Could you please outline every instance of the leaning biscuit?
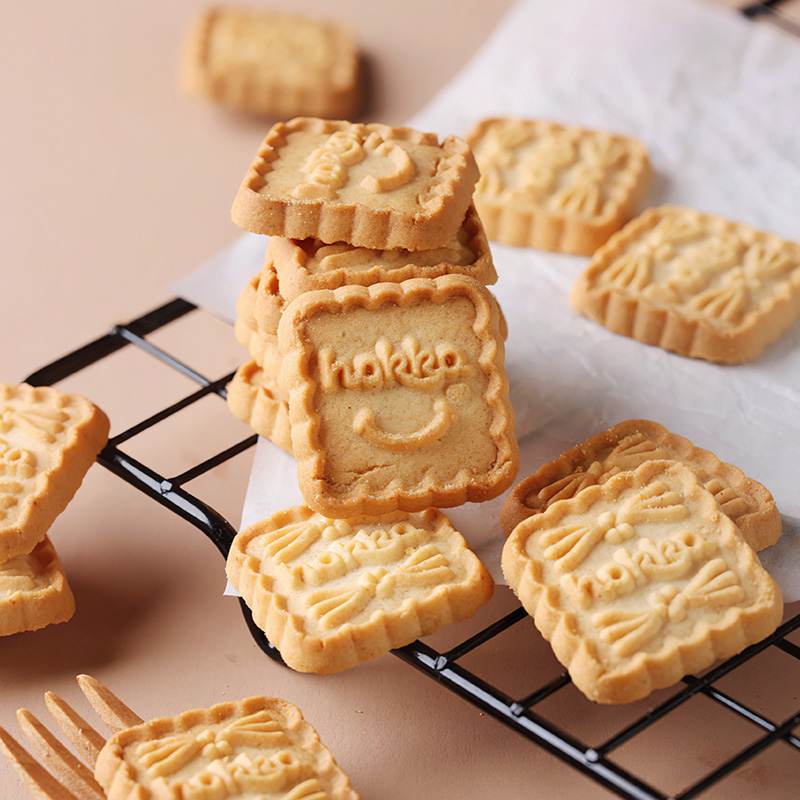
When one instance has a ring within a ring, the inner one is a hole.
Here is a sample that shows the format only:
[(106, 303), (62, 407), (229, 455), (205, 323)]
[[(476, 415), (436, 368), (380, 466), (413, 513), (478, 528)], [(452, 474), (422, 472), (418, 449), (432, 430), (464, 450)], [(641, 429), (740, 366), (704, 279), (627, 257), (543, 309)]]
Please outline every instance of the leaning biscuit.
[(164, 798), (246, 800), (272, 797), (287, 800), (359, 800), (348, 778), (297, 707), (283, 700), (263, 697), (253, 697), (235, 702), (220, 703), (209, 708), (188, 711), (173, 717), (161, 718), (128, 728), (113, 735), (100, 750), (95, 767), (95, 777), (110, 800), (157, 800)]
[(745, 540), (757, 551), (776, 543), (782, 531), (780, 514), (771, 494), (763, 485), (747, 477), (737, 467), (719, 460), (713, 453), (694, 446), (688, 439), (673, 434), (657, 423), (645, 420), (628, 420), (593, 436), (544, 465), (535, 473), (517, 484), (504, 502), (500, 517), (502, 527), (507, 537), (521, 521), (545, 510), (556, 501), (571, 498), (587, 487), (604, 482), (620, 472), (635, 469), (646, 461), (659, 460), (678, 461), (691, 468), (702, 484), (714, 495), (722, 510), (739, 528)]
[(19, 554), (29, 553), (44, 536), (57, 516), (63, 511), (79, 487), (85, 474), (107, 442), (110, 423), (104, 413), (85, 398), (75, 394), (64, 394), (52, 388), (0, 384), (0, 564)]
[(505, 577), (579, 690), (598, 703), (630, 703), (736, 653), (773, 632), (781, 620), (783, 608), (781, 592), (735, 526), (687, 466), (675, 462), (652, 461), (578, 493), (521, 522), (506, 542), (501, 562)]
[(476, 188), (474, 200), (489, 239), (508, 244), (589, 256), (638, 211), (649, 190), (652, 172), (645, 149), (637, 140), (622, 136), (544, 121), (502, 118), (481, 121), (467, 137), (481, 171), (481, 178)]
[(288, 302), (304, 292), (319, 289), (332, 289), (351, 284), (369, 285), (385, 281), (398, 282), (412, 278), (435, 278), (445, 274), (464, 274), (486, 284), (494, 284), (497, 278), (488, 243), (474, 205), (470, 207), (454, 238), (444, 246), (430, 250), (374, 250), (354, 246), (341, 242), (329, 245), (319, 240), (310, 239), (299, 241), (271, 236), (268, 248), (268, 256), (275, 266), (283, 295)]
[(303, 114), (322, 117), (341, 118), (350, 116), (357, 106), (359, 93), (359, 60), (357, 48), (351, 32), (340, 26), (307, 17), (263, 11), (226, 8), (214, 8), (202, 12), (191, 27), (182, 64), (181, 85), (186, 92), (253, 115), (287, 118)]
[(510, 486), (518, 467), (518, 448), (514, 434), (497, 305), (485, 287), (468, 277), (452, 276), (309, 292), (296, 298), (285, 310), (279, 328), (279, 345), (283, 355), (282, 384), (288, 389), (293, 448), (298, 461), (298, 481), (306, 503), (313, 509), (334, 518), (457, 505), (491, 499)]
[(39, 629), (51, 624), (61, 623), (70, 619), (75, 611), (75, 602), (60, 561), (49, 539), (45, 536), (29, 554), (18, 555), (0, 565), (0, 636)]
[(231, 214), (234, 222), (249, 231), (295, 239), (315, 238), (328, 243), (346, 242), (354, 246), (382, 250), (397, 249), (420, 250), (444, 247), (451, 241), (465, 217), (479, 172), (467, 143), (452, 136), (439, 143), (435, 134), (423, 133), (407, 128), (308, 118), (299, 118), (276, 124), (266, 136), (235, 197)]
[(793, 324), (800, 315), (800, 245), (722, 218), (679, 207), (663, 206), (646, 211), (623, 228), (594, 257), (573, 288), (570, 300), (577, 311), (612, 331), (684, 356), (724, 363), (741, 363), (752, 359)]
[(279, 651), (287, 665), (298, 671), (324, 674), (342, 671), (434, 632), (443, 625), (468, 619), (493, 596), (493, 579), (444, 515), (433, 508), (417, 514), (397, 512), (387, 516), (332, 520), (301, 506), (280, 512), (240, 532), (234, 540), (227, 562), (227, 575), (253, 612), (253, 619)]
[(226, 402), (233, 415), (251, 427), (255, 433), (270, 440), (287, 452), (292, 453), (291, 432), (287, 402), (273, 377), (253, 360), (239, 367), (226, 388)]

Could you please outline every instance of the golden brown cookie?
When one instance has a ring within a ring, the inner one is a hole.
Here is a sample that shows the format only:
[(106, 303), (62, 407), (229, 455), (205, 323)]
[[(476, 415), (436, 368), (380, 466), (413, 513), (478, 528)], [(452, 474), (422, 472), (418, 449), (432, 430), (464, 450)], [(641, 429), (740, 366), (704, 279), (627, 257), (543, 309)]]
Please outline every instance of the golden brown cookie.
[(484, 286), (467, 277), (450, 275), (434, 279), (412, 279), (399, 284), (385, 283), (368, 287), (354, 286), (304, 293), (286, 307), (279, 328), (279, 344), (283, 356), (282, 383), (288, 391), (293, 448), (298, 461), (298, 483), (308, 506), (334, 519), (401, 510), (411, 511), (488, 500), (509, 488), (518, 468), (518, 449), (514, 433), (497, 304)]
[(573, 497), (588, 486), (602, 483), (620, 472), (635, 469), (646, 461), (657, 460), (679, 461), (691, 468), (705, 488), (714, 495), (722, 510), (739, 528), (745, 540), (757, 551), (776, 543), (781, 534), (781, 521), (779, 512), (770, 492), (761, 484), (745, 476), (737, 467), (719, 460), (713, 453), (694, 446), (689, 440), (671, 433), (661, 425), (647, 420), (628, 420), (593, 436), (544, 465), (534, 474), (519, 482), (504, 502), (499, 520), (507, 537), (523, 519), (543, 511), (556, 501)]
[(651, 691), (672, 685), (685, 675), (707, 668), (717, 659), (730, 657), (776, 630), (783, 613), (781, 592), (735, 526), (689, 468), (677, 462), (649, 461), (633, 471), (618, 474), (601, 485), (591, 486), (520, 523), (505, 543), (501, 562), (504, 575), (575, 684), (589, 699), (602, 703), (628, 703), (647, 696)]
[(282, 511), (242, 531), (235, 539), (227, 561), (228, 576), (253, 612), (253, 618), (292, 669), (323, 674), (342, 671), (434, 632), (442, 626), (467, 619), (492, 597), (493, 579), (444, 515), (432, 508), (420, 513), (397, 512), (386, 516), (332, 520), (301, 506)]
[(618, 333), (681, 355), (724, 363), (741, 363), (752, 359), (793, 324), (800, 315), (800, 245), (716, 216), (681, 207), (663, 206), (646, 211), (623, 228), (595, 256), (573, 288), (570, 301), (578, 312)]
[(165, 798), (236, 800), (254, 800), (258, 798), (281, 798), (287, 800), (359, 800), (348, 778), (297, 707), (283, 700), (263, 697), (252, 697), (236, 702), (228, 702), (133, 726), (113, 735), (101, 750), (95, 768), (95, 778), (105, 791), (109, 800), (159, 800)]
[(399, 282), (412, 278), (434, 278), (446, 274), (465, 274), (485, 284), (494, 284), (497, 278), (488, 243), (474, 206), (470, 206), (464, 221), (454, 237), (447, 245), (431, 250), (373, 250), (355, 247), (342, 242), (328, 245), (319, 240), (309, 239), (300, 241), (271, 236), (268, 247), (268, 256), (277, 271), (283, 296), (290, 301), (303, 292), (319, 289), (332, 289), (351, 284), (369, 285), (381, 282)]
[(638, 211), (650, 188), (651, 170), (645, 148), (637, 141), (627, 137), (544, 121), (506, 118), (495, 118), (481, 121), (468, 136), (481, 172), (474, 199), (489, 239), (508, 244), (589, 256)]
[(253, 115), (287, 118), (303, 114), (322, 117), (341, 118), (350, 116), (356, 108), (359, 95), (359, 56), (352, 32), (338, 25), (303, 16), (254, 9), (212, 8), (202, 12), (193, 23), (187, 40), (181, 74), (181, 85), (186, 92)]
[(70, 619), (75, 611), (75, 602), (60, 561), (49, 539), (45, 536), (34, 548), (31, 553), (18, 555), (0, 565), (0, 637), (24, 631), (36, 630), (51, 624), (61, 623)]
[(85, 398), (75, 394), (65, 394), (49, 387), (33, 387), (25, 384), (13, 385), (0, 384), (0, 564), (18, 554), (29, 553), (44, 536), (57, 516), (63, 511), (79, 487), (85, 474), (107, 441), (110, 423), (104, 413)]
[(435, 135), (406, 128), (308, 118), (299, 118), (276, 124), (266, 136), (233, 202), (232, 219), (236, 224), (252, 232), (298, 239), (314, 238), (329, 243), (346, 242), (354, 246), (382, 250), (396, 249), (421, 250), (444, 247), (452, 240), (465, 217), (479, 173), (468, 144), (452, 136), (440, 143)]
[(226, 389), (227, 393), (226, 401), (229, 408), (236, 418), (250, 426), (256, 433), (270, 440), (287, 452), (292, 453), (291, 433), (287, 400), (273, 378), (253, 360), (239, 367)]

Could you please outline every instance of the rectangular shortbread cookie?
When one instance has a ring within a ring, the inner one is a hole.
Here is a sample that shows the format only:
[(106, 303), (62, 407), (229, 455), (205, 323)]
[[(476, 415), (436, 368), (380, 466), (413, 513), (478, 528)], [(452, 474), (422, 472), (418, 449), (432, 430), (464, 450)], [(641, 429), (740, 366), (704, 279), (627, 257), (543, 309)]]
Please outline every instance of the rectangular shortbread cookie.
[(287, 665), (298, 671), (326, 674), (345, 670), (431, 633), (442, 626), (467, 619), (492, 597), (494, 581), (444, 515), (433, 508), (414, 514), (399, 512), (386, 516), (332, 520), (301, 506), (282, 511), (240, 532), (234, 540), (227, 562), (228, 577), (252, 611), (254, 620), (280, 652)]
[(638, 211), (649, 190), (652, 172), (645, 148), (636, 140), (628, 137), (545, 121), (507, 118), (495, 118), (481, 121), (467, 137), (481, 171), (481, 178), (476, 188), (474, 200), (489, 239), (508, 244), (589, 256)]
[(326, 244), (318, 240), (291, 240), (279, 237), (271, 237), (267, 249), (267, 260), (274, 264), (283, 296), (290, 301), (303, 292), (319, 289), (332, 289), (351, 284), (369, 285), (385, 281), (398, 282), (412, 278), (435, 278), (445, 274), (464, 274), (488, 285), (497, 282), (497, 275), (483, 228), (474, 206), (470, 206), (461, 226), (452, 240), (442, 247), (431, 250), (375, 250), (354, 247), (346, 243)]
[(279, 327), (279, 345), (283, 355), (282, 384), (288, 391), (293, 448), (298, 461), (298, 481), (307, 505), (334, 519), (368, 514), (378, 515), (399, 509), (411, 511), (483, 501), (496, 496), (510, 486), (518, 467), (518, 449), (514, 433), (497, 304), (484, 286), (469, 278), (451, 275), (433, 279), (412, 279), (399, 284), (383, 283), (368, 287), (354, 286), (304, 293), (286, 308)]
[(231, 212), (233, 221), (245, 230), (296, 239), (316, 238), (328, 243), (345, 242), (354, 246), (381, 250), (396, 249), (423, 250), (447, 246), (464, 220), (479, 172), (467, 142), (452, 136), (440, 142), (435, 134), (381, 124), (365, 124), (309, 118), (297, 118), (271, 127), (236, 195)]
[(577, 311), (612, 331), (684, 356), (724, 363), (741, 363), (752, 359), (793, 324), (800, 315), (800, 245), (719, 217), (680, 207), (664, 206), (646, 211), (623, 228), (594, 257), (573, 288), (570, 300)]
[(39, 628), (69, 620), (75, 611), (75, 602), (60, 561), (49, 539), (45, 536), (34, 548), (31, 553), (18, 555), (0, 565), (0, 637)]
[(75, 394), (65, 394), (49, 387), (33, 387), (26, 384), (12, 385), (0, 384), (0, 563), (20, 554), (27, 553), (43, 538), (55, 519), (65, 508), (79, 487), (86, 473), (107, 441), (109, 422), (104, 413), (85, 398)]
[(646, 461), (659, 460), (679, 461), (691, 468), (705, 488), (714, 495), (722, 510), (739, 528), (745, 540), (757, 551), (776, 543), (782, 532), (780, 515), (771, 493), (761, 484), (747, 477), (737, 467), (721, 461), (711, 452), (694, 446), (688, 439), (671, 433), (658, 423), (646, 420), (628, 420), (592, 436), (584, 442), (564, 452), (559, 458), (545, 464), (535, 473), (519, 482), (506, 499), (501, 510), (501, 524), (507, 537), (523, 519), (543, 511), (556, 501), (570, 498), (589, 486), (602, 483), (620, 472), (635, 469)]
[(181, 74), (181, 84), (185, 91), (254, 115), (287, 118), (302, 115), (337, 118), (349, 118), (357, 106), (359, 95), (359, 56), (352, 32), (338, 25), (302, 16), (252, 9), (214, 8), (202, 12), (193, 23), (187, 40)]
[(591, 486), (520, 523), (506, 542), (501, 562), (504, 575), (575, 684), (589, 699), (602, 703), (630, 703), (711, 665), (717, 659), (730, 657), (775, 631), (784, 611), (780, 590), (731, 520), (723, 514), (712, 494), (703, 488), (690, 468), (676, 462), (650, 461), (633, 471), (618, 474), (601, 485)]
[(240, 701), (223, 703), (136, 725), (114, 734), (100, 751), (95, 768), (95, 777), (106, 793), (108, 800), (159, 800), (163, 798), (190, 800), (249, 800), (273, 798), (285, 800), (360, 800), (346, 775), (297, 707), (283, 700), (264, 697), (252, 697)]

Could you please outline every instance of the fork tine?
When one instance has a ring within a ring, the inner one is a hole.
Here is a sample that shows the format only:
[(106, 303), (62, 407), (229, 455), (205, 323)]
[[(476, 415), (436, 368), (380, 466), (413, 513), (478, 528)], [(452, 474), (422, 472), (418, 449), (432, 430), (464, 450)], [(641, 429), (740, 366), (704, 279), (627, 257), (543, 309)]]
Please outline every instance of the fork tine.
[(105, 794), (86, 765), (80, 761), (28, 710), (22, 708), (17, 711), (17, 717), (20, 727), (29, 740), (39, 751), (46, 769), (80, 800), (104, 800)]
[(93, 768), (100, 750), (105, 744), (105, 738), (100, 734), (65, 701), (53, 692), (46, 692), (45, 697), (45, 702), (50, 713), (70, 742), (87, 764)]
[(7, 760), (31, 795), (38, 800), (79, 800), (74, 794), (67, 789), (43, 768), (13, 737), (0, 726), (0, 750)]
[(143, 720), (99, 681), (91, 676), (83, 674), (76, 677), (77, 681), (85, 697), (113, 734), (132, 726), (142, 724)]

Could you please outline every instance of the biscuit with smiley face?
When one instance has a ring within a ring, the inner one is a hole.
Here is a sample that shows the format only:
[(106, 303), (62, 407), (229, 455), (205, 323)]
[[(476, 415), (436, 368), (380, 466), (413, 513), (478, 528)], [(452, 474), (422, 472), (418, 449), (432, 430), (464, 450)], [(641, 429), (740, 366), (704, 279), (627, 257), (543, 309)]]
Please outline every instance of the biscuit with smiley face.
[(510, 486), (518, 469), (518, 457), (497, 304), (484, 286), (465, 276), (444, 276), (434, 279), (414, 279), (397, 284), (383, 283), (368, 287), (351, 286), (305, 293), (290, 303), (282, 317), (277, 336), (283, 357), (282, 384), (288, 390), (293, 449), (298, 461), (298, 480), (306, 503), (314, 510), (334, 518), (452, 506), (491, 499)]

